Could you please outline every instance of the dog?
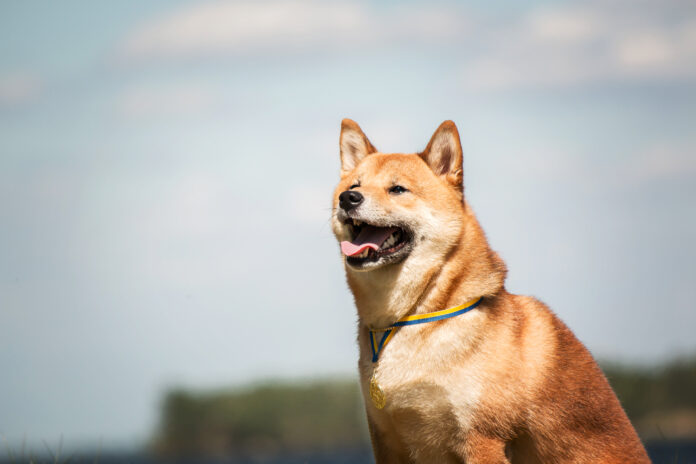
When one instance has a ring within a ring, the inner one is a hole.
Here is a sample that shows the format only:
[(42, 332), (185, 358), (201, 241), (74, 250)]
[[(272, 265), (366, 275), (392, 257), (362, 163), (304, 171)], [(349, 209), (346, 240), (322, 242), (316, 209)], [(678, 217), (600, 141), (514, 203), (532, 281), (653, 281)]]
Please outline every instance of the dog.
[(609, 384), (588, 350), (550, 309), (532, 297), (511, 294), (505, 290), (506, 266), (490, 246), (463, 192), (462, 150), (457, 128), (452, 121), (442, 122), (421, 154), (379, 153), (355, 122), (346, 118), (341, 125), (340, 142), (341, 174), (333, 196), (332, 231), (340, 243), (348, 284), (354, 297), (358, 315), (359, 374), (376, 463), (643, 463), (651, 461)]

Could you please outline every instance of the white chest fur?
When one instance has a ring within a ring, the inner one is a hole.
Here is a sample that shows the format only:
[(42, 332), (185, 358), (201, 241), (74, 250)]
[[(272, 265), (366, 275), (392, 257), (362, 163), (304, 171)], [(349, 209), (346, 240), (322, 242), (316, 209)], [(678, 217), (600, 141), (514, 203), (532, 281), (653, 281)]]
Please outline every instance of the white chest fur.
[[(361, 361), (360, 368), (362, 385), (369, 416), (375, 427), (385, 430), (389, 429), (399, 437), (403, 446), (420, 450), (448, 448), (441, 442), (459, 435), (470, 427), (472, 413), (477, 406), (482, 392), (482, 381), (475, 374), (475, 357), (468, 356), (476, 343), (475, 330), (477, 319), (482, 317), (479, 313), (473, 312), (442, 322), (439, 326), (419, 325), (400, 328), (380, 354), (377, 362), (373, 363), (367, 330), (360, 332)], [(370, 396), (370, 383), (372, 379), (384, 394), (384, 407), (378, 410)], [(463, 357), (469, 357), (471, 362), (461, 362)]]

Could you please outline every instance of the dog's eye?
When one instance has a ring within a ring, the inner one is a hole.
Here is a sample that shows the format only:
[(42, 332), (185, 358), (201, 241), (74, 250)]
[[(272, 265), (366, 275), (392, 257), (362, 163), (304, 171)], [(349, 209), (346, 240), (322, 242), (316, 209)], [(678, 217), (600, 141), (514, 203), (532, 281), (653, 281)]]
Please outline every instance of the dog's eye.
[(389, 190), (390, 193), (399, 194), (409, 191), (405, 187), (398, 185), (396, 185), (392, 187)]
[(350, 189), (353, 189), (359, 187), (360, 185), (361, 184), (357, 183), (352, 185), (348, 188)]

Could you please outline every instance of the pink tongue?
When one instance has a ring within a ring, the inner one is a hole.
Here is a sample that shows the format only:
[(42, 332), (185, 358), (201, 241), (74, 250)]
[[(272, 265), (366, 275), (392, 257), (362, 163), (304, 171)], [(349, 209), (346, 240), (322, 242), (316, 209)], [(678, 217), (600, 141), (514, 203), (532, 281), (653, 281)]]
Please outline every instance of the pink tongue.
[(341, 251), (347, 256), (353, 256), (363, 252), (367, 247), (377, 251), (390, 235), (398, 229), (393, 227), (381, 228), (367, 225), (363, 225), (360, 232), (353, 242), (345, 241), (341, 241)]

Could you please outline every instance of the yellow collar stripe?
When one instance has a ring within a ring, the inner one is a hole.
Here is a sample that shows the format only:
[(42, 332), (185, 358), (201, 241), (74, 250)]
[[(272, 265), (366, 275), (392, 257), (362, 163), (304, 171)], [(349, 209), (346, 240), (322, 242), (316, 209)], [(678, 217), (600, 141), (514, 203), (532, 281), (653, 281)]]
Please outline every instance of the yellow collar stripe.
[[(432, 322), (457, 316), (465, 313), (477, 307), (483, 299), (480, 297), (456, 307), (424, 314), (420, 314), (403, 317), (391, 326), (383, 329), (369, 330), (371, 348), (373, 353), (372, 362), (377, 362), (380, 353), (392, 338), (397, 328), (409, 325), (413, 325)], [(378, 333), (382, 333), (382, 337), (378, 339)]]
[(455, 316), (467, 311), (475, 308), (481, 302), (481, 296), (461, 305), (448, 309), (433, 312), (424, 314), (418, 314), (404, 317), (395, 323), (392, 327), (397, 327), (433, 321)]

